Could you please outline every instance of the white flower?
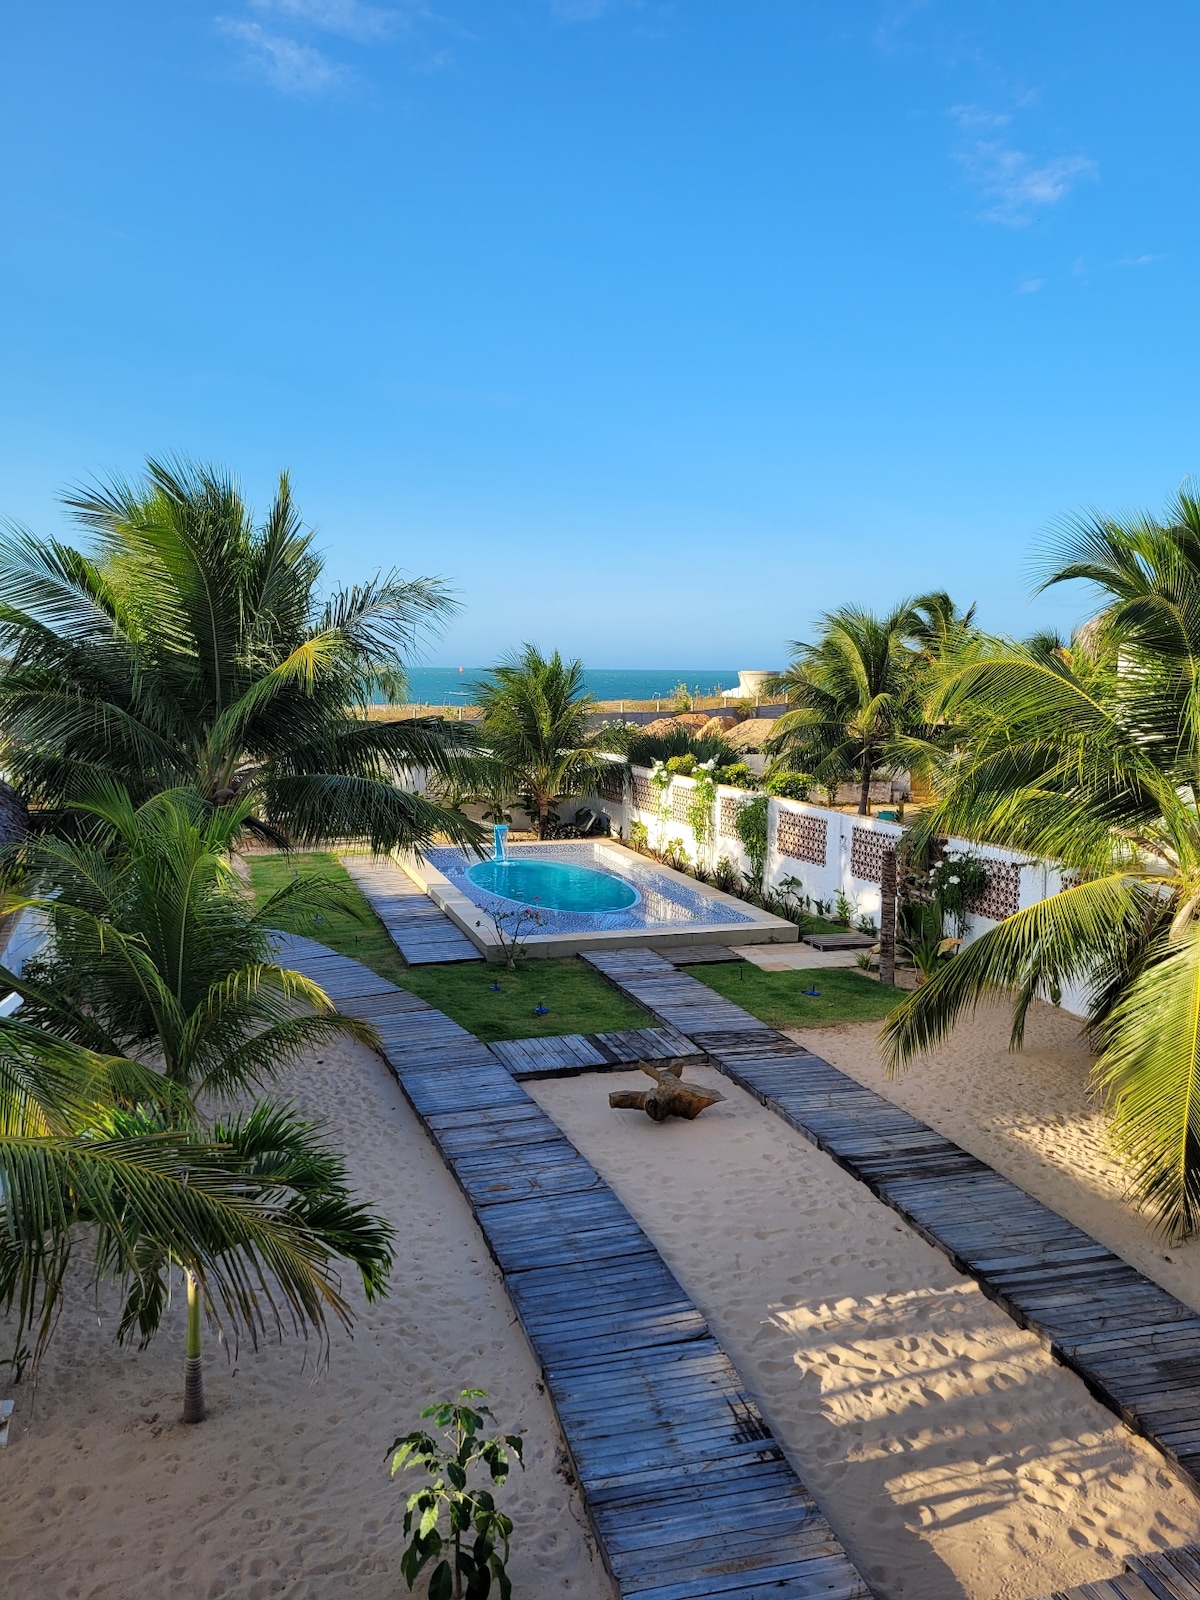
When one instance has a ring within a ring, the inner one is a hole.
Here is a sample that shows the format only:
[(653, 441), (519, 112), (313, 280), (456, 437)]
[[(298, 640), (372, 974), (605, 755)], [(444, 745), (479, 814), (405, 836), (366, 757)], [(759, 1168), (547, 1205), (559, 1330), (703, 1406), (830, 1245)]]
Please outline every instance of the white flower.
[(956, 884), (960, 882), (960, 878), (956, 875), (952, 875), (948, 881), (952, 884)]

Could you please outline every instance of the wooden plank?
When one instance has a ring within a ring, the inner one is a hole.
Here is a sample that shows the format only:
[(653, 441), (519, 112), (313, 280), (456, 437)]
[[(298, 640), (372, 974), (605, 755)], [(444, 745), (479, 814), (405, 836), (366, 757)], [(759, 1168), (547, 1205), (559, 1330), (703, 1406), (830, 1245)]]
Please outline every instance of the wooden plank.
[(1055, 1356), (1078, 1372), (1093, 1392), (1200, 1484), (1200, 1355), (1181, 1357), (1173, 1329), (1200, 1343), (1200, 1321), (1196, 1313), (1081, 1230), (1025, 1193), (970, 1153), (728, 1001), (716, 1006), (707, 987), (650, 952), (597, 952), (585, 957), (595, 969), (667, 1024), (682, 1028), (709, 1060), (862, 1182), (1006, 1308), (1016, 1321), (1046, 1337)]
[[(870, 1592), (780, 1450), (730, 1362), (644, 1232), (600, 1176), (515, 1081), (514, 1074), (594, 1070), (627, 1048), (648, 1059), (676, 1053), (681, 1036), (669, 1030), (505, 1042), (489, 1050), (439, 1012), (374, 1013), (387, 1062), (464, 1191), (543, 1369), (590, 1516), (619, 1595), (656, 1600), (870, 1600)], [(300, 969), (320, 970), (347, 995), (360, 985), (358, 965), (312, 945), (289, 956)]]
[(465, 961), (483, 961), (483, 955), (473, 943), (407, 874), (392, 862), (343, 855), (340, 860), (347, 872), (376, 912), (392, 940), (408, 964), (441, 964)]

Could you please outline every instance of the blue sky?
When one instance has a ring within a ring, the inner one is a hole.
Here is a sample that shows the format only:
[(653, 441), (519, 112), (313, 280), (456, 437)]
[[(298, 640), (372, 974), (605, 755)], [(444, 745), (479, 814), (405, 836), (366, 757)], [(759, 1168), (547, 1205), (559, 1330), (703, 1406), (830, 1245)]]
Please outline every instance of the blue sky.
[(454, 579), (465, 609), (429, 661), (478, 663), (529, 637), (605, 666), (776, 665), (821, 609), (849, 600), (884, 607), (906, 592), (945, 585), (998, 630), (1071, 623), (1082, 595), (1028, 602), (1030, 557), (1053, 519), (1082, 504), (1159, 506), (1200, 462), (1197, 383), (1197, 5), (1078, 0), (378, 0), (48, 0), (6, 8), (0, 31), (2, 389), (0, 393), (0, 511), (48, 532), (66, 527), (56, 496), (68, 484), (173, 449), (229, 464), (260, 503), (283, 465), (339, 579), (393, 564)]

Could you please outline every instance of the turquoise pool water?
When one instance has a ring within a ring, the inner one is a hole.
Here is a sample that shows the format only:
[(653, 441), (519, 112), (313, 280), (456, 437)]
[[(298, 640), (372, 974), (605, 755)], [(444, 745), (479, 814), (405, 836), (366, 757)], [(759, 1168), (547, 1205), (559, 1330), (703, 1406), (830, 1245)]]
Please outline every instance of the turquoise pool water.
[(492, 860), (477, 863), (467, 870), (466, 877), (478, 887), (501, 898), (551, 910), (590, 913), (621, 911), (635, 904), (639, 897), (632, 885), (618, 876), (575, 865), (541, 859), (509, 860), (499, 862)]

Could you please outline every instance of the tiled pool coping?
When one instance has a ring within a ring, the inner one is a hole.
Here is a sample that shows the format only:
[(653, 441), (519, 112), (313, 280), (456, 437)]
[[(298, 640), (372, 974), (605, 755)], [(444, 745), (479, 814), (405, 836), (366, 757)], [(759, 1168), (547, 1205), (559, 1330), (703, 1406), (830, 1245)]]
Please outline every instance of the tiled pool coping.
[[(591, 950), (673, 946), (793, 943), (799, 938), (796, 925), (665, 866), (654, 863), (614, 842), (556, 843), (552, 850), (559, 860), (578, 855), (582, 866), (597, 858), (611, 857), (611, 870), (636, 882), (649, 874), (684, 902), (701, 902), (705, 909), (711, 908), (711, 919), (650, 922), (634, 927), (557, 927), (530, 936), (522, 945), (530, 957), (562, 957)], [(500, 942), (485, 910), (431, 861), (397, 851), (395, 860), (490, 961), (503, 960)], [(510, 857), (524, 851), (545, 855), (551, 847), (510, 845)], [(582, 919), (574, 916), (568, 920), (577, 925)]]

